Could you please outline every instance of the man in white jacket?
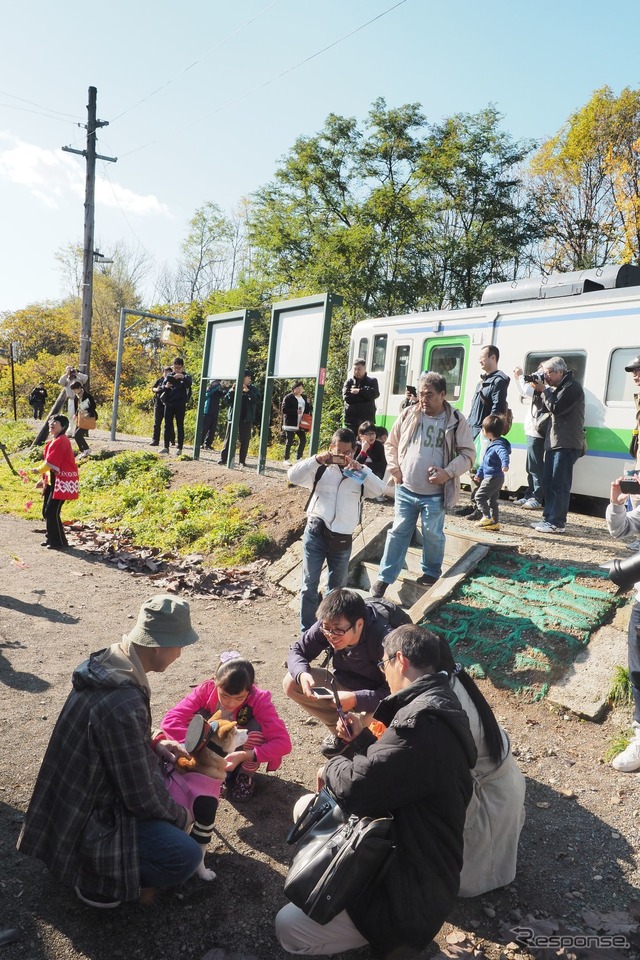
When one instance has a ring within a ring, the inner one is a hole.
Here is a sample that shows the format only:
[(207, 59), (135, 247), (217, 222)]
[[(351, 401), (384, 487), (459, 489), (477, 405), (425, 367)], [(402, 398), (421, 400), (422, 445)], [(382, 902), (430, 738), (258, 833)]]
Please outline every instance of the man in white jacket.
[(346, 586), (354, 530), (360, 521), (362, 496), (375, 497), (385, 492), (387, 487), (370, 469), (354, 460), (356, 437), (350, 429), (339, 429), (333, 435), (329, 451), (300, 461), (289, 469), (288, 478), (291, 483), (305, 487), (312, 491), (307, 507), (308, 518), (303, 539), (303, 560), (300, 621), (302, 633), (310, 629), (316, 621), (316, 612), (320, 600), (318, 591), (323, 563), (327, 563), (327, 591)]

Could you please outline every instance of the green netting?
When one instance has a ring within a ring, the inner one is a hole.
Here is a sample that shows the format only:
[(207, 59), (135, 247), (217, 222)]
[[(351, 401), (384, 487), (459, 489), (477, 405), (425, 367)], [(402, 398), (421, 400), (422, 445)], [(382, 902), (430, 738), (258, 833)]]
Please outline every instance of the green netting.
[(430, 614), (424, 624), (446, 638), (454, 650), (455, 657), (475, 676), (489, 676), (496, 685), (530, 693), (536, 699), (542, 698), (550, 685), (558, 679), (587, 643), (593, 630), (605, 621), (620, 601), (605, 572), (596, 568), (580, 567), (565, 563), (552, 563), (503, 551), (493, 551), (456, 590), (448, 601)]

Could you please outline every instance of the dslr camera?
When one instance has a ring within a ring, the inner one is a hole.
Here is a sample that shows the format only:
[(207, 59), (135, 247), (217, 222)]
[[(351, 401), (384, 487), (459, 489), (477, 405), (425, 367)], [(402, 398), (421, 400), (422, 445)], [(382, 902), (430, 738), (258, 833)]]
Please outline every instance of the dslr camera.
[(544, 382), (544, 374), (539, 372), (535, 372), (531, 374), (526, 374), (522, 377), (526, 383), (540, 383)]
[(631, 557), (621, 560), (616, 559), (602, 566), (609, 571), (609, 579), (620, 588), (621, 591), (625, 591), (632, 587), (636, 582), (640, 581), (640, 552)]

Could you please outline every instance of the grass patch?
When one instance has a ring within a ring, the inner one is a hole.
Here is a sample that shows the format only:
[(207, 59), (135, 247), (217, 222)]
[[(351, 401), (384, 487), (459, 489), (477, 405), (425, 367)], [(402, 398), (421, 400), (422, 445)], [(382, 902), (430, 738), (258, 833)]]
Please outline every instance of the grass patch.
[(611, 687), (609, 693), (608, 698), (612, 705), (618, 707), (625, 707), (632, 706), (634, 702), (629, 672), (629, 669), (618, 665), (615, 669)]
[[(244, 484), (230, 484), (220, 491), (202, 483), (168, 491), (171, 472), (155, 453), (147, 452), (126, 452), (88, 460), (80, 468), (80, 499), (65, 504), (63, 518), (97, 522), (105, 528), (126, 533), (139, 547), (151, 547), (180, 554), (199, 553), (205, 555), (207, 565), (220, 567), (249, 562), (262, 554), (269, 547), (270, 539), (260, 525), (259, 510), (248, 511), (242, 508), (242, 502), (252, 491)], [(34, 489), (31, 478), (13, 477), (6, 468), (0, 475), (0, 510), (38, 520), (42, 501)], [(26, 468), (16, 457), (16, 468)]]
[(16, 421), (4, 419), (0, 420), (0, 440), (5, 446), (10, 455), (27, 448), (33, 443), (37, 434), (32, 427), (20, 420)]
[(604, 758), (607, 762), (611, 762), (614, 758), (624, 751), (631, 741), (632, 737), (631, 731), (626, 732), (621, 731), (610, 743), (605, 753)]

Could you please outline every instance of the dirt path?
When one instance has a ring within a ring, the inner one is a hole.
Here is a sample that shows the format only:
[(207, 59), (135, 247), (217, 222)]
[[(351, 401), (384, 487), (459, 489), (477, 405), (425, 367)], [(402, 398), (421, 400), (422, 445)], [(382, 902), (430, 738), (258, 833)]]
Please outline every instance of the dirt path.
[[(69, 890), (58, 888), (41, 864), (19, 856), (14, 846), (52, 725), (68, 693), (72, 669), (91, 652), (115, 641), (133, 625), (140, 603), (156, 591), (151, 582), (122, 572), (78, 548), (63, 554), (42, 550), (33, 524), (1, 516), (0, 667), (4, 773), (0, 784), (1, 926), (20, 926), (25, 939), (2, 950), (6, 960), (66, 960), (149, 957), (159, 960), (200, 958), (214, 947), (246, 952), (263, 960), (284, 958), (273, 936), (273, 916), (283, 902), (282, 883), (291, 854), (284, 841), (294, 799), (313, 786), (323, 730), (309, 723), (280, 693), (287, 648), (296, 635), (296, 623), (285, 596), (239, 601), (192, 600), (193, 619), (202, 639), (164, 674), (151, 676), (153, 716), (157, 719), (194, 684), (211, 674), (222, 650), (237, 649), (255, 661), (259, 685), (270, 688), (290, 731), (295, 748), (276, 775), (260, 776), (259, 793), (248, 807), (222, 804), (208, 860), (219, 876), (211, 885), (192, 879), (182, 890), (166, 893), (149, 911), (132, 904), (105, 915), (82, 908)], [(639, 776), (617, 774), (602, 759), (611, 737), (628, 723), (628, 713), (609, 717), (601, 724), (584, 723), (543, 703), (527, 704), (483, 680), (482, 688), (510, 735), (514, 751), (528, 779), (527, 820), (522, 837), (519, 874), (513, 885), (482, 898), (458, 902), (450, 922), (467, 933), (466, 948), (474, 944), (494, 959), (512, 937), (501, 932), (503, 923), (512, 927), (531, 915), (550, 933), (556, 922), (586, 931), (585, 911), (627, 910), (635, 897), (640, 878), (635, 857), (640, 845)], [(576, 521), (577, 535), (557, 546), (539, 536), (526, 540), (531, 549), (573, 552), (574, 558), (595, 563), (605, 546), (601, 521)], [(181, 474), (208, 471), (211, 478), (230, 475), (203, 461), (179, 466)], [(515, 508), (505, 509), (506, 528), (525, 531)], [(300, 504), (279, 494), (285, 506), (298, 521)], [(446, 925), (438, 941), (442, 944), (452, 928)], [(263, 495), (268, 482), (257, 477)], [(369, 950), (350, 955), (368, 959)], [(253, 473), (241, 476), (253, 485)]]

